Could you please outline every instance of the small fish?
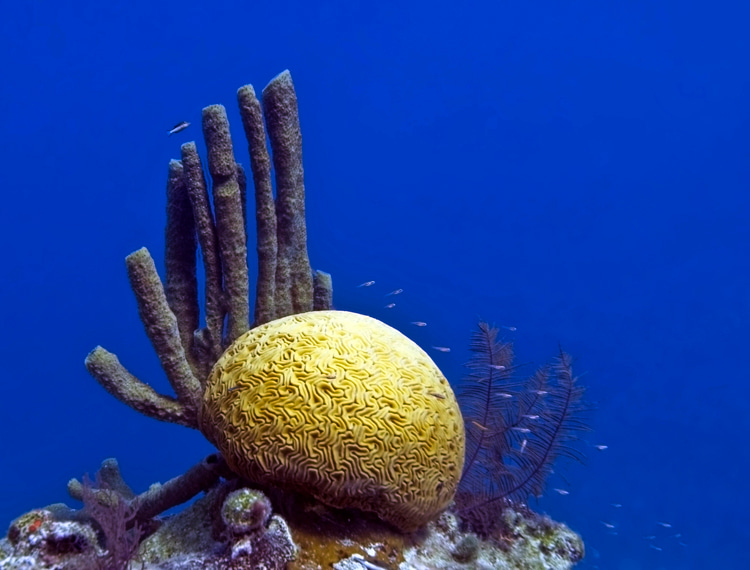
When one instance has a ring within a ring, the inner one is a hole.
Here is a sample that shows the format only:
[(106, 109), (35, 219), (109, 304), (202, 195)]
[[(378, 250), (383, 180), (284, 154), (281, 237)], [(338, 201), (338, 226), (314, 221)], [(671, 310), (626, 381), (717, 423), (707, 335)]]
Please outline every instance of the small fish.
[(446, 353), (450, 352), (451, 349), (449, 347), (437, 346), (432, 346), (431, 348), (437, 351), (441, 352)]
[(651, 535), (647, 536), (642, 537), (646, 540), (655, 540), (656, 538), (656, 536), (654, 535)]
[(649, 547), (653, 549), (654, 550), (658, 551), (662, 551), (663, 549), (660, 547), (653, 544), (649, 544)]
[(523, 414), (522, 417), (527, 419), (534, 420), (538, 419), (539, 417), (539, 415), (533, 415)]
[(559, 494), (565, 496), (570, 494), (568, 490), (556, 488), (552, 490), (556, 491)]
[(502, 328), (503, 328), (512, 332), (513, 332), (517, 331), (517, 327), (513, 326), (502, 326)]
[(527, 443), (527, 439), (524, 439), (522, 442), (520, 450), (520, 453), (523, 454), (525, 450)]
[(427, 323), (422, 321), (412, 321), (411, 324), (415, 326), (422, 327), (428, 326), (427, 325)]
[(395, 307), (397, 305), (394, 303), (390, 303), (386, 305), (385, 304), (384, 308), (389, 309), (391, 309)]
[(388, 293), (384, 296), (392, 296), (401, 294), (403, 291), (403, 289), (399, 289), (401, 288), (394, 290), (389, 293)]
[(171, 130), (168, 131), (168, 136), (178, 133), (184, 130), (190, 126), (190, 122), (183, 121), (174, 126)]
[(517, 431), (521, 433), (530, 433), (531, 431), (531, 430), (527, 428), (515, 427), (510, 428), (515, 431)]
[(610, 529), (614, 529), (615, 527), (615, 525), (614, 524), (603, 521), (599, 521), (607, 528)]
[(678, 542), (678, 545), (685, 547), (687, 546), (687, 544), (683, 542)]
[(594, 445), (595, 448), (601, 451), (608, 449), (608, 445), (604, 445), (598, 444), (599, 445)]
[(622, 506), (622, 504), (616, 503), (612, 503), (611, 506), (615, 508), (621, 508)]
[(683, 535), (680, 533), (678, 533), (673, 535), (673, 538), (679, 538)]
[(358, 288), (369, 287), (375, 284), (375, 281), (373, 280), (369, 281), (367, 281), (362, 283), (357, 286)]
[(470, 422), (483, 431), (487, 431), (488, 429), (488, 428), (484, 426), (473, 420)]
[(504, 398), (508, 399), (513, 397), (513, 395), (511, 394), (500, 392), (496, 394), (503, 398)]
[(535, 390), (534, 392), (535, 394), (543, 396), (548, 394), (550, 392), (543, 390)]
[(672, 526), (670, 523), (658, 521), (656, 523), (665, 528), (672, 528)]
[(239, 389), (242, 387), (237, 385), (238, 386), (234, 386), (228, 389), (228, 392), (231, 392)]
[(495, 370), (505, 370), (506, 367), (502, 365), (496, 365), (490, 364), (489, 367)]
[(336, 374), (328, 374), (330, 375), (326, 375), (326, 379), (332, 379), (330, 380), (336, 379)]
[(445, 395), (443, 394), (438, 393), (434, 392), (431, 392), (430, 395), (434, 397), (443, 400), (441, 399), (445, 399)]

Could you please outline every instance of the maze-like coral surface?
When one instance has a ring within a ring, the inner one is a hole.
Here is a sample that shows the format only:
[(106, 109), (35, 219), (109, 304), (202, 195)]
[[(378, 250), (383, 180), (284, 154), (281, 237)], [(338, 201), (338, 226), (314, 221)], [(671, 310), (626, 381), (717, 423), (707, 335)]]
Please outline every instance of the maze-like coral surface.
[(200, 421), (203, 433), (219, 448), (232, 470), (257, 483), (269, 483), (311, 495), (333, 507), (352, 507), (376, 513), (383, 519), (407, 531), (419, 527), (447, 506), (454, 494), (464, 462), (464, 426), (452, 388), (430, 357), (409, 338), (374, 318), (342, 311), (317, 311), (289, 316), (252, 329), (238, 339), (219, 360), (208, 380)]

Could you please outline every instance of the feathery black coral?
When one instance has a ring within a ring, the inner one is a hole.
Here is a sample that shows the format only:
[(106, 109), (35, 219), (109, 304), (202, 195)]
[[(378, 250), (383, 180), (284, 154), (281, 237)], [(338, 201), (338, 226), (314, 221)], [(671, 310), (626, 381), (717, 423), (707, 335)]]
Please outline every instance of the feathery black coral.
[(561, 350), (552, 363), (539, 369), (527, 380), (515, 380), (513, 376), (513, 348), (511, 343), (498, 340), (498, 330), (481, 321), (472, 337), (470, 346), (473, 356), (467, 364), (469, 371), (461, 397), (467, 429), (467, 457), (457, 499), (459, 514), (480, 532), (490, 531), (506, 501), (525, 503), (529, 495), (540, 496), (556, 459), (564, 456), (582, 463), (583, 455), (573, 446), (578, 432), (588, 429), (581, 415), (585, 409), (582, 403), (583, 387), (578, 385), (572, 371), (571, 357)]

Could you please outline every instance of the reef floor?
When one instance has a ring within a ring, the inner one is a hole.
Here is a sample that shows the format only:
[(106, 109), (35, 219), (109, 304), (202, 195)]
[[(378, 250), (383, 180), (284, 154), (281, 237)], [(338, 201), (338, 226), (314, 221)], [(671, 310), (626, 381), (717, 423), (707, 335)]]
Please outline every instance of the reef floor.
[(453, 570), (476, 569), (527, 570), (562, 570), (570, 568), (584, 557), (583, 539), (565, 525), (523, 508), (506, 507), (498, 514), (502, 519), (492, 536), (483, 538), (461, 528), (458, 517), (449, 509), (418, 532), (404, 535), (369, 515), (353, 511), (333, 510), (318, 504), (293, 498), (269, 500), (262, 492), (238, 486), (237, 482), (222, 481), (178, 513), (156, 518), (150, 527), (140, 529), (133, 544), (133, 529), (121, 524), (121, 536), (104, 536), (102, 527), (83, 513), (60, 504), (30, 511), (12, 522), (5, 538), (0, 540), (0, 570), (283, 570)]

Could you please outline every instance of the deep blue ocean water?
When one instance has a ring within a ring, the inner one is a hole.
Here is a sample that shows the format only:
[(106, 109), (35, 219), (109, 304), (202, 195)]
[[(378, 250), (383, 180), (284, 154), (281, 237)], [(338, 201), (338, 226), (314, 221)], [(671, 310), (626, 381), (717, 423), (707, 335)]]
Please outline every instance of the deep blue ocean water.
[[(457, 386), (478, 317), (507, 327), (522, 362), (544, 363), (561, 346), (572, 354), (596, 410), (584, 445), (588, 465), (560, 464), (545, 496), (531, 504), (582, 533), (588, 548), (582, 568), (629, 570), (748, 568), (750, 397), (746, 352), (750, 343), (750, 35), (746, 34), (750, 10), (740, 2), (435, 2), (189, 2), (48, 2), (4, 2), (0, 22), (0, 146), (2, 274), (0, 281), (2, 396), (0, 400), (0, 526), (35, 506), (66, 500), (65, 484), (114, 455), (136, 491), (178, 474), (212, 450), (199, 433), (141, 417), (106, 394), (84, 370), (83, 357), (98, 343), (115, 352), (130, 370), (162, 391), (169, 389), (138, 319), (122, 258), (145, 244), (162, 266), (166, 168), (183, 142), (200, 138), (200, 110), (219, 102), (228, 107), (239, 162), (248, 163), (235, 101), (236, 88), (248, 82), (260, 89), (280, 71), (290, 68), (299, 99), (303, 135), (310, 256), (314, 267), (333, 273), (336, 307), (370, 314), (400, 329), (422, 344), (452, 347), (433, 357)], [(402, 287), (395, 309), (384, 309), (384, 293)], [(165, 131), (184, 119), (194, 125), (171, 138)]]

